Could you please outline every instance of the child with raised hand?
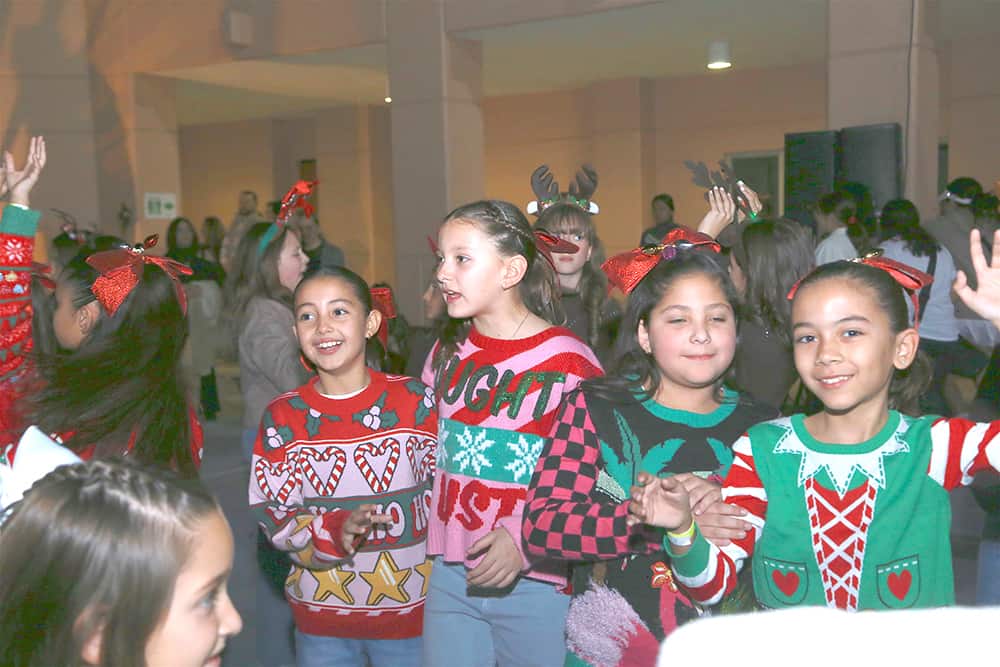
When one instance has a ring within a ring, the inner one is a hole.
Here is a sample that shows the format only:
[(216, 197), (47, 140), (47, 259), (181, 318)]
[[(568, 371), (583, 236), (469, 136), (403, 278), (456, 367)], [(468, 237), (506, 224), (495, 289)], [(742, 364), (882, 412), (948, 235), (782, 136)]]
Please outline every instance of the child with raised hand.
[[(736, 296), (718, 246), (707, 236), (681, 228), (670, 231), (660, 245), (648, 246), (611, 258), (604, 266), (610, 280), (628, 295), (614, 363), (607, 377), (588, 380), (564, 401), (529, 486), (523, 533), (530, 554), (584, 562), (573, 567), (573, 597), (567, 621), (568, 665), (654, 665), (660, 640), (680, 624), (702, 613), (673, 582), (670, 560), (654, 533), (627, 525), (629, 491), (639, 475), (666, 476), (690, 491), (694, 507), (707, 507), (719, 498), (719, 488), (732, 460), (731, 445), (748, 426), (776, 415), (775, 411), (724, 387), (723, 380), (735, 354), (737, 333)], [(742, 522), (722, 505), (717, 508), (726, 515), (699, 514), (703, 529), (721, 539), (742, 536)]]
[(10, 667), (92, 666), (181, 667), (218, 667), (227, 639), (241, 631), (241, 620), (226, 591), (233, 559), (233, 537), (219, 505), (197, 481), (179, 478), (166, 471), (119, 462), (97, 460), (60, 467), (37, 482), (21, 501), (14, 505), (0, 536), (0, 628), (0, 664)]
[(555, 585), (565, 582), (564, 565), (523, 556), (520, 527), (528, 481), (563, 396), (585, 379), (601, 373), (600, 364), (589, 348), (567, 329), (551, 324), (563, 321), (551, 252), (574, 251), (577, 247), (544, 234), (533, 233), (522, 212), (507, 202), (489, 200), (470, 203), (449, 213), (438, 234), (438, 278), (450, 319), (429, 359), (424, 376), (426, 384), (433, 384), (438, 398), (440, 442), (428, 539), (428, 553), (437, 556), (428, 592), (424, 642), (426, 665), (515, 665), (522, 667), (559, 665), (564, 657), (564, 624), (569, 599)]
[[(119, 247), (91, 253), (78, 253), (61, 271), (56, 281), (53, 329), (60, 351), (31, 354), (30, 268), (38, 213), (29, 209), (29, 195), (46, 162), (45, 139), (32, 138), (26, 169), (16, 170), (10, 153), (5, 154), (4, 182), (11, 195), (0, 222), (0, 237), (4, 278), (0, 291), (0, 318), (15, 325), (2, 338), (7, 351), (3, 366), (3, 393), (12, 404), (4, 406), (5, 445), (16, 440), (18, 433), (31, 423), (56, 436), (83, 458), (129, 455), (139, 461), (171, 467), (186, 475), (195, 475), (201, 459), (202, 432), (194, 411), (190, 406), (179, 373), (182, 351), (187, 334), (184, 293), (179, 278), (190, 270), (167, 258), (152, 256), (148, 251), (156, 242), (156, 236), (135, 247)], [(17, 454), (12, 447), (5, 454), (10, 461)]]
[(425, 554), (431, 478), (435, 458), (437, 417), (431, 390), (413, 378), (385, 374), (366, 366), (366, 345), (387, 323), (382, 313), (389, 295), (376, 291), (377, 304), (363, 279), (344, 267), (311, 270), (294, 289), (295, 335), (305, 359), (316, 369), (317, 377), (272, 401), (265, 410), (254, 448), (249, 489), (250, 506), (274, 547), (289, 554), (293, 562), (284, 587), (295, 620), (297, 664), (301, 667), (332, 664), (347, 667), (407, 667), (420, 665), (424, 602), (431, 568)]
[[(948, 490), (970, 482), (977, 471), (997, 466), (1000, 459), (1000, 423), (902, 415), (895, 406), (912, 401), (927, 382), (927, 368), (913, 368), (920, 335), (908, 319), (906, 293), (919, 312), (917, 294), (931, 277), (892, 260), (871, 256), (857, 261), (840, 261), (821, 266), (801, 281), (794, 293), (792, 312), (795, 363), (802, 380), (824, 405), (822, 411), (808, 416), (800, 414), (751, 427), (734, 447), (736, 459), (723, 487), (723, 499), (746, 509), (755, 529), (729, 545), (717, 547), (704, 540), (693, 522), (685, 490), (675, 484), (644, 479), (633, 491), (632, 520), (668, 529), (665, 545), (672, 554), (678, 580), (699, 600), (711, 604), (732, 588), (739, 570), (750, 556), (756, 595), (761, 604), (774, 609), (798, 605), (824, 605), (848, 610), (932, 607), (955, 603), (949, 534), (951, 518)], [(991, 266), (985, 260), (975, 231), (971, 243), (979, 289), (971, 290), (960, 273), (954, 288), (963, 301), (982, 316), (1000, 324), (1000, 251), (995, 250)]]

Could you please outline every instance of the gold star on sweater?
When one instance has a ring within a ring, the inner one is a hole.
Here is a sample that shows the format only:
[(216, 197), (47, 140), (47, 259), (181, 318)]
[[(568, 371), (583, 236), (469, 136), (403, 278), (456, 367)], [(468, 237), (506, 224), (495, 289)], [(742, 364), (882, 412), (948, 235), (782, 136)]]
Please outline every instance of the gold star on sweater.
[(382, 552), (379, 557), (372, 571), (368, 572), (360, 572), (361, 577), (372, 587), (367, 600), (367, 605), (372, 606), (377, 605), (383, 598), (387, 597), (401, 603), (409, 602), (410, 598), (403, 586), (413, 572), (408, 568), (400, 571), (389, 552)]
[(316, 591), (313, 597), (314, 601), (321, 602), (325, 601), (332, 595), (351, 606), (356, 602), (346, 586), (357, 577), (354, 572), (346, 571), (338, 567), (332, 570), (316, 571), (311, 571), (318, 584)]
[(421, 597), (426, 597), (431, 572), (433, 563), (432, 559), (426, 559), (423, 563), (414, 567), (415, 570), (422, 576), (423, 580), (421, 592)]

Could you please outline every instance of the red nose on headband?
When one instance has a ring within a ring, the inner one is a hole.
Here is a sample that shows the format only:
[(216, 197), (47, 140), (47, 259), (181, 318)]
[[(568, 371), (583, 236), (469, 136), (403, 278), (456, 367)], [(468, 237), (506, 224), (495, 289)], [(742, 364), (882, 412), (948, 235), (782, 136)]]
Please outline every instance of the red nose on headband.
[[(920, 290), (933, 283), (933, 276), (900, 262), (883, 256), (883, 251), (879, 248), (861, 257), (855, 258), (847, 261), (868, 265), (886, 272), (907, 292), (914, 306), (914, 328), (918, 328), (919, 320), (919, 296)], [(808, 274), (793, 285), (786, 296), (789, 300), (793, 299), (802, 281), (807, 278)]]
[(619, 287), (627, 296), (640, 281), (662, 261), (672, 259), (683, 250), (702, 247), (717, 253), (721, 251), (721, 246), (710, 236), (683, 228), (676, 228), (667, 233), (660, 244), (650, 244), (610, 257), (601, 267), (607, 276), (611, 286)]
[(144, 264), (154, 264), (160, 267), (174, 282), (178, 300), (184, 313), (186, 313), (186, 296), (180, 281), (180, 275), (192, 275), (192, 270), (183, 264), (167, 257), (150, 256), (145, 252), (157, 244), (159, 236), (154, 234), (148, 237), (140, 244), (130, 247), (122, 247), (96, 253), (87, 258), (86, 262), (100, 273), (91, 288), (98, 301), (109, 315), (113, 315), (142, 278)]

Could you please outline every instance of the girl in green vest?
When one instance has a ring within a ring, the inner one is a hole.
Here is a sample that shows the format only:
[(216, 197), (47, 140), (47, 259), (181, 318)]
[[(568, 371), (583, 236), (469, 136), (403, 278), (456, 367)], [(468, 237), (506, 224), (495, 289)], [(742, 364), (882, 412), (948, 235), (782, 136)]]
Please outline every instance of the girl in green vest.
[[(857, 260), (835, 262), (818, 268), (793, 289), (792, 334), (796, 367), (804, 383), (824, 405), (820, 412), (808, 416), (801, 414), (756, 425), (734, 445), (735, 460), (723, 488), (723, 500), (744, 508), (755, 529), (729, 545), (716, 548), (698, 533), (684, 488), (673, 480), (644, 476), (633, 490), (629, 521), (667, 528), (664, 545), (671, 554), (676, 578), (700, 603), (716, 602), (735, 585), (737, 573), (750, 556), (756, 596), (761, 604), (772, 609), (800, 605), (824, 605), (848, 610), (932, 607), (955, 603), (949, 533), (951, 518), (948, 490), (971, 482), (976, 471), (1000, 466), (1000, 421), (989, 423), (904, 414), (926, 385), (927, 363), (918, 357), (919, 333), (908, 317), (907, 294), (917, 311), (919, 290), (930, 282), (930, 276), (878, 255)], [(954, 289), (972, 310), (1000, 325), (1000, 250), (987, 263), (976, 231), (970, 241), (978, 288), (973, 291), (960, 271)]]

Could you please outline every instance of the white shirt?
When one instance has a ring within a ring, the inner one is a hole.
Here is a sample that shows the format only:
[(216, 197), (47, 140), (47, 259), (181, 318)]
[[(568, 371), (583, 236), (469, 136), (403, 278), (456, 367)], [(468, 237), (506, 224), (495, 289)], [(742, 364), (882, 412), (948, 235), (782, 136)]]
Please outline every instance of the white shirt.
[[(956, 268), (951, 253), (942, 246), (938, 252), (934, 278), (925, 311), (920, 317), (919, 330), (921, 338), (945, 342), (958, 340), (959, 333), (954, 304), (951, 299), (951, 288), (956, 275)], [(927, 271), (930, 259), (928, 256), (916, 256), (909, 251), (904, 242), (897, 239), (891, 239), (881, 244), (885, 256), (922, 271)], [(912, 302), (907, 298), (908, 309), (912, 320), (913, 310)]]
[(858, 257), (858, 252), (848, 237), (846, 227), (840, 227), (832, 232), (818, 244), (815, 250), (816, 266), (841, 260), (849, 260)]

